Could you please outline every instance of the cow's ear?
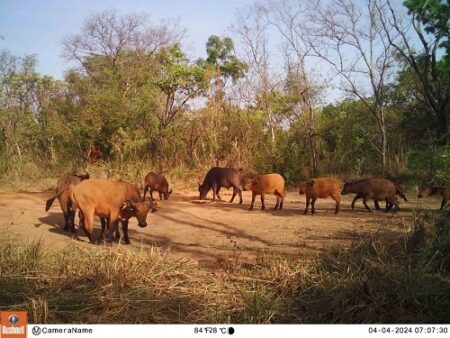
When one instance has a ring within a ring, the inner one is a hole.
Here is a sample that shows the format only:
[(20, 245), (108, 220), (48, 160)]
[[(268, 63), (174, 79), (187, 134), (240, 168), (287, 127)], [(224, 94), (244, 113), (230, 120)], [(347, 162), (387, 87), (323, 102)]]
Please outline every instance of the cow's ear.
[(201, 185), (198, 181), (198, 185), (200, 189)]

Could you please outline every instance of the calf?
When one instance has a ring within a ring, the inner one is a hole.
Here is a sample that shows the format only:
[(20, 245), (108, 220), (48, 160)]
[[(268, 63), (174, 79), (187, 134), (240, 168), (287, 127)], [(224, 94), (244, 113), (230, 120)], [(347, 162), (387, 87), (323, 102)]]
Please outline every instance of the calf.
[(351, 204), (352, 209), (354, 209), (354, 205), (357, 199), (363, 198), (363, 203), (366, 209), (371, 212), (372, 211), (367, 204), (368, 199), (372, 199), (375, 201), (386, 201), (386, 213), (394, 206), (394, 213), (399, 210), (399, 203), (396, 194), (398, 189), (396, 185), (390, 180), (379, 178), (368, 178), (345, 183), (344, 187), (341, 193), (343, 195), (353, 193), (356, 195)]
[(75, 186), (68, 186), (70, 199), (75, 208), (79, 208), (81, 212), (80, 222), (83, 229), (90, 241), (93, 242), (92, 236), (94, 223), (94, 215), (106, 219), (106, 224), (102, 221), (103, 226), (108, 226), (108, 239), (110, 240), (118, 225), (119, 220), (122, 221), (123, 239), (126, 244), (129, 244), (128, 231), (128, 220), (132, 217), (137, 217), (139, 227), (147, 227), (146, 217), (150, 210), (155, 211), (152, 200), (148, 203), (143, 201), (137, 188), (129, 183), (122, 181), (111, 181), (94, 179), (96, 180), (86, 180)]
[(450, 187), (430, 186), (426, 186), (424, 185), (419, 189), (418, 198), (428, 197), (436, 194), (442, 196), (441, 207), (440, 205), (440, 210), (443, 210), (446, 204), (450, 199)]
[(73, 234), (75, 233), (74, 222), (75, 212), (69, 198), (69, 194), (66, 189), (71, 185), (75, 186), (79, 184), (83, 180), (89, 179), (89, 174), (83, 175), (78, 175), (64, 174), (57, 182), (56, 195), (46, 201), (46, 211), (48, 211), (52, 205), (55, 199), (58, 198), (59, 203), (64, 216), (64, 230), (67, 231), (71, 230)]
[(335, 214), (339, 213), (340, 199), (340, 183), (337, 179), (330, 177), (325, 177), (321, 178), (312, 178), (299, 184), (299, 194), (306, 194), (306, 206), (304, 214), (307, 214), (310, 203), (311, 205), (311, 213), (314, 214), (315, 212), (315, 203), (318, 198), (326, 198), (331, 197), (336, 201)]
[(162, 199), (162, 195), (164, 195), (164, 199), (167, 200), (171, 194), (172, 193), (172, 189), (169, 190), (168, 186), (169, 186), (167, 181), (165, 177), (161, 174), (151, 172), (146, 175), (146, 176), (144, 180), (145, 182), (144, 195), (143, 199), (145, 200), (146, 192), (150, 190), (150, 196), (153, 201), (153, 191), (157, 191), (159, 194), (159, 199), (161, 200)]
[(241, 174), (238, 170), (231, 168), (226, 168), (214, 167), (209, 170), (204, 179), (202, 184), (199, 183), (199, 195), (200, 200), (205, 199), (208, 192), (212, 189), (213, 193), (213, 201), (215, 201), (216, 195), (219, 200), (222, 200), (219, 194), (221, 187), (230, 188), (228, 187), (233, 187), (233, 194), (231, 200), (228, 202), (232, 203), (236, 195), (239, 194), (240, 200), (239, 204), (242, 204), (242, 190), (240, 186), (241, 182)]
[(261, 210), (265, 210), (265, 204), (264, 202), (265, 194), (273, 193), (276, 197), (276, 204), (274, 209), (282, 209), (283, 205), (284, 199), (286, 195), (284, 178), (278, 174), (274, 173), (272, 174), (260, 175), (256, 175), (252, 180), (247, 181), (244, 187), (244, 191), (251, 190), (252, 192), (252, 201), (249, 210), (253, 210), (255, 199), (257, 195), (261, 195)]

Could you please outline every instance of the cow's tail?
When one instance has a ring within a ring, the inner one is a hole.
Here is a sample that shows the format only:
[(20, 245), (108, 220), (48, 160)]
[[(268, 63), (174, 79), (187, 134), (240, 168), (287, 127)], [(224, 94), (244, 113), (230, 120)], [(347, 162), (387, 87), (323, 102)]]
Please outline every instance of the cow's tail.
[(51, 198), (46, 201), (46, 206), (45, 210), (48, 211), (52, 205), (54, 201), (57, 197), (58, 196), (55, 196)]
[(71, 200), (72, 197), (71, 196), (73, 193), (73, 186), (71, 183), (70, 185), (51, 198), (46, 201), (46, 206), (45, 210), (48, 211), (52, 205), (55, 199), (57, 198), (65, 192), (68, 191)]

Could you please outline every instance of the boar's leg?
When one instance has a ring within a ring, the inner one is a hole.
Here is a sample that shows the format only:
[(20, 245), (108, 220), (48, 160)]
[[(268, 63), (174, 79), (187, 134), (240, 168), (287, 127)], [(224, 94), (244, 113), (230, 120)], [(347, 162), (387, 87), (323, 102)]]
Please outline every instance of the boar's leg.
[(251, 204), (249, 210), (249, 211), (253, 210), (254, 205), (255, 201), (256, 195), (253, 191), (252, 193), (252, 199)]
[(264, 210), (265, 208), (265, 202), (264, 204), (265, 198), (265, 194), (263, 193), (261, 193), (261, 201), (262, 207), (261, 205), (261, 210)]

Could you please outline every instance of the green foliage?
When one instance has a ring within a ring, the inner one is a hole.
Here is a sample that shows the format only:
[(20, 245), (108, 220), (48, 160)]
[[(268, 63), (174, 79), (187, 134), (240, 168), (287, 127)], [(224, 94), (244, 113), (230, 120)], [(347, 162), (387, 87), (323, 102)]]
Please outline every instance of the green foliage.
[(206, 51), (208, 56), (206, 60), (200, 59), (196, 62), (204, 68), (211, 68), (214, 70), (217, 68), (222, 76), (226, 78), (231, 78), (235, 81), (244, 75), (248, 68), (247, 64), (240, 60), (233, 54), (234, 50), (234, 45), (232, 39), (228, 37), (221, 38), (215, 35), (211, 35), (206, 44)]

